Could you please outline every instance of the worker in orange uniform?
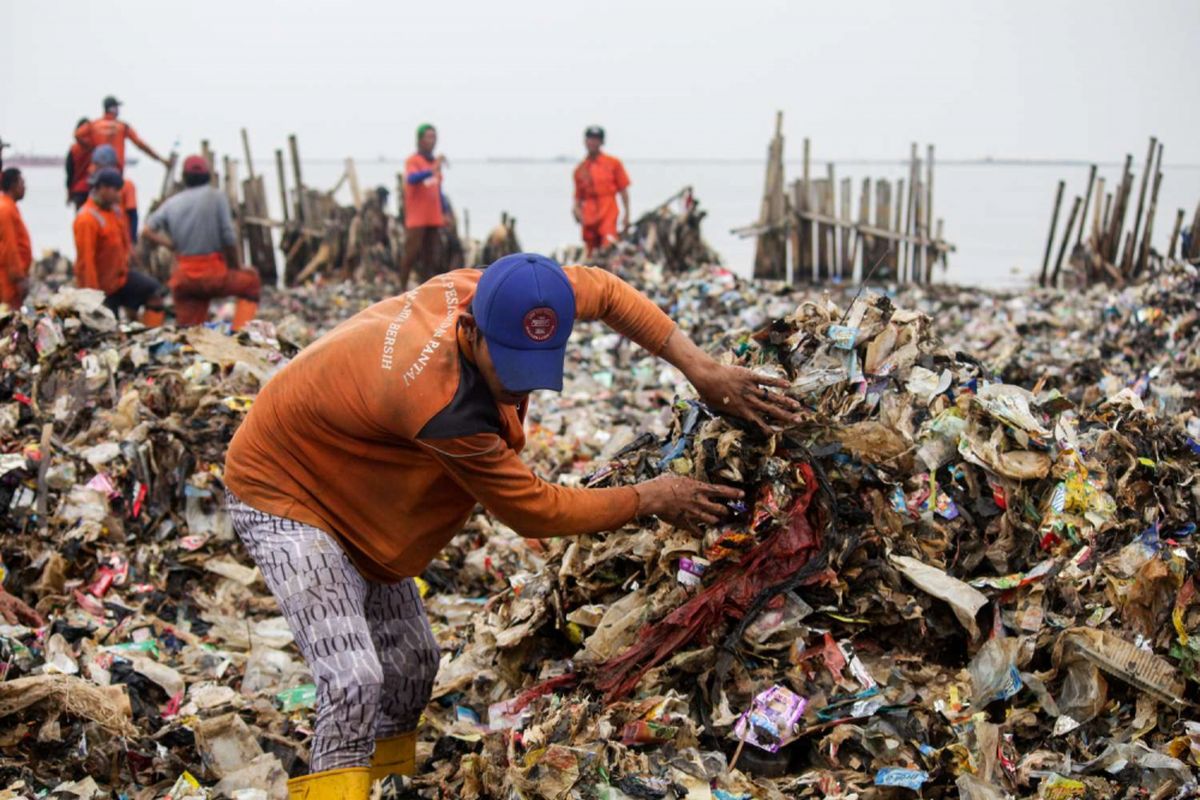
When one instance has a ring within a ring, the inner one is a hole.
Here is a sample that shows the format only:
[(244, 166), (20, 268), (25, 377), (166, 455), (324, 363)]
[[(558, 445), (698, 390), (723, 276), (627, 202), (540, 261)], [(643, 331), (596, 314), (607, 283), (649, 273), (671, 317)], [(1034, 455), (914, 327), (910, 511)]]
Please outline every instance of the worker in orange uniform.
[(118, 119), (121, 103), (113, 95), (103, 99), (104, 116), (85, 123), (76, 130), (77, 138), (81, 138), (87, 147), (94, 148), (104, 144), (111, 144), (117, 155), (119, 169), (123, 170), (125, 163), (125, 144), (127, 139), (148, 155), (165, 166), (169, 166), (169, 161), (157, 153), (149, 144), (142, 140), (131, 126)]
[(77, 123), (74, 135), (74, 140), (65, 159), (67, 202), (74, 205), (77, 212), (87, 200), (90, 193), (91, 158), (93, 149), (84, 137), (84, 126), (90, 121), (84, 116)]
[(404, 186), (404, 218), (405, 229), (404, 252), (400, 267), (400, 290), (406, 290), (412, 269), (416, 265), (419, 284), (429, 279), (442, 270), (442, 240), (446, 219), (442, 189), (445, 156), (433, 154), (437, 143), (437, 131), (431, 124), (421, 124), (417, 130), (417, 151), (406, 160)]
[(80, 288), (97, 289), (105, 293), (105, 305), (116, 315), (122, 307), (135, 316), (141, 311), (141, 321), (147, 327), (158, 327), (165, 318), (164, 287), (152, 277), (129, 267), (132, 247), (120, 200), (123, 180), (116, 168), (106, 167), (95, 172), (91, 178), (92, 192), (75, 219), (74, 232), (76, 246), (75, 281)]
[(122, 174), (123, 182), (120, 200), (120, 207), (124, 212), (130, 235), (131, 242), (136, 245), (138, 238), (138, 212), (136, 190), (134, 183), (124, 172), (119, 165), (114, 148), (110, 145), (105, 144), (96, 147), (92, 154), (91, 166), (90, 170), (94, 172), (107, 167), (115, 168)]
[(773, 423), (796, 423), (798, 403), (767, 387), (786, 388), (788, 382), (718, 362), (695, 345), (655, 303), (605, 269), (559, 265), (543, 256), (523, 252), (501, 258), (484, 270), (462, 269), (436, 276), (413, 291), (375, 303), (305, 349), (265, 385), (227, 450), (225, 478), (231, 522), (278, 602), (316, 683), (317, 706), (308, 775), (289, 781), (290, 798), (366, 800), (373, 781), (415, 770), (415, 728), (431, 694), (439, 661), (438, 649), (413, 579), (461, 529), (479, 504), (523, 536), (550, 537), (616, 530), (638, 517), (657, 516), (679, 527), (718, 523), (742, 491), (674, 475), (614, 488), (570, 488), (540, 479), (519, 457), (526, 441), (524, 423), (533, 390), (562, 391), (568, 340), (576, 320), (599, 320), (679, 369), (709, 406), (769, 429)]
[(631, 217), (629, 193), (630, 180), (621, 161), (601, 151), (605, 138), (604, 129), (598, 126), (591, 126), (585, 130), (585, 143), (587, 155), (574, 171), (575, 194), (573, 211), (575, 219), (582, 227), (582, 236), (589, 255), (617, 240), (619, 211), (616, 198), (619, 193), (624, 209), (624, 226), (628, 227)]
[(183, 167), (184, 190), (170, 197), (148, 217), (143, 236), (152, 242), (173, 250), (177, 256), (177, 262), (170, 280), (177, 325), (184, 326), (203, 324), (207, 319), (211, 300), (229, 296), (238, 297), (232, 322), (232, 330), (239, 330), (256, 316), (261, 288), (260, 276), (256, 270), (242, 268), (240, 249), (232, 221), (232, 213), (226, 195), (211, 184), (210, 166), (204, 156), (192, 155), (185, 159)]
[(32, 262), (32, 251), (29, 235), (17, 205), (25, 197), (25, 182), (21, 171), (16, 167), (3, 170), (0, 174), (0, 303), (12, 308), (20, 306), (28, 290), (28, 279)]

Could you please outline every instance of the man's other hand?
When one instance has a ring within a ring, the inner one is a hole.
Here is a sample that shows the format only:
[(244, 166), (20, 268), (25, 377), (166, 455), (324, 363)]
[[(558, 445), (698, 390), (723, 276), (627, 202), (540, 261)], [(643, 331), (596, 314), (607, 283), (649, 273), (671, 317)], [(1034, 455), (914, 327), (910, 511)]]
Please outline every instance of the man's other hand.
[(635, 485), (639, 499), (638, 516), (656, 516), (676, 527), (696, 530), (699, 526), (716, 524), (729, 515), (729, 511), (724, 502), (741, 499), (745, 494), (737, 488), (705, 483), (689, 478), (673, 475), (666, 475)]

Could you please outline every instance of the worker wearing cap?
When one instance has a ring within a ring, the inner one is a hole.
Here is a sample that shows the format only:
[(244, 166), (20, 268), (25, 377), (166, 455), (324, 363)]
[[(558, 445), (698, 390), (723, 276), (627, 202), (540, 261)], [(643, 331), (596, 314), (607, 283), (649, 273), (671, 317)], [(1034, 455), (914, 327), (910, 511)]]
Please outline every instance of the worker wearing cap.
[(91, 173), (92, 148), (84, 136), (85, 126), (89, 121), (85, 116), (77, 122), (73, 140), (65, 160), (66, 176), (67, 202), (73, 205), (78, 213), (90, 194), (89, 180)]
[(615, 242), (617, 238), (619, 210), (616, 199), (619, 194), (624, 208), (624, 226), (629, 226), (631, 214), (628, 189), (630, 180), (621, 161), (601, 151), (605, 138), (604, 129), (598, 126), (591, 126), (585, 130), (586, 157), (574, 170), (574, 218), (582, 225), (582, 236), (588, 255)]
[(185, 189), (169, 198), (148, 217), (144, 237), (154, 243), (171, 249), (177, 254), (177, 263), (170, 280), (177, 324), (184, 327), (206, 322), (211, 300), (229, 296), (238, 297), (231, 326), (238, 331), (256, 315), (261, 288), (260, 276), (254, 269), (242, 269), (241, 254), (232, 221), (232, 214), (227, 197), (211, 184), (210, 166), (204, 156), (192, 155), (185, 159), (183, 169)]
[(122, 174), (123, 184), (119, 201), (120, 207), (124, 212), (129, 231), (131, 243), (136, 244), (138, 237), (138, 212), (136, 196), (136, 189), (132, 180), (124, 174), (119, 165), (115, 150), (111, 145), (105, 144), (97, 147), (92, 154), (90, 169), (92, 173), (106, 167), (117, 169)]
[(20, 169), (13, 167), (0, 171), (0, 304), (13, 308), (20, 306), (26, 295), (32, 259), (32, 251), (29, 235), (17, 205), (25, 196), (25, 181)]
[(125, 163), (125, 145), (127, 139), (152, 158), (168, 167), (169, 161), (157, 153), (150, 145), (140, 138), (132, 126), (118, 119), (121, 103), (114, 96), (108, 96), (103, 99), (104, 116), (77, 126), (76, 137), (82, 141), (86, 147), (95, 148), (105, 144), (111, 144), (117, 155), (119, 169), (123, 170)]
[(400, 267), (401, 290), (407, 290), (409, 277), (415, 265), (420, 283), (443, 270), (442, 240), (446, 219), (442, 189), (445, 156), (433, 154), (437, 143), (437, 131), (431, 124), (421, 124), (417, 130), (417, 151), (406, 160), (404, 186), (404, 223), (405, 227), (404, 252)]
[(525, 537), (545, 537), (615, 530), (636, 518), (657, 515), (676, 525), (715, 524), (740, 491), (672, 475), (620, 488), (569, 488), (541, 480), (520, 458), (531, 391), (562, 391), (567, 341), (576, 320), (598, 320), (679, 368), (710, 406), (761, 424), (792, 419), (796, 403), (765, 388), (787, 383), (718, 362), (696, 347), (654, 303), (604, 269), (560, 265), (543, 256), (515, 253), (486, 268), (454, 270), (362, 311), (304, 350), (265, 385), (229, 447), (225, 475), (231, 519), (283, 611), (317, 686), (316, 729), (311, 746), (310, 775), (291, 782), (292, 798), (366, 798), (371, 779), (414, 770), (415, 728), (432, 688), (440, 655), (413, 581), (468, 520), (477, 503)]
[(74, 232), (76, 246), (75, 281), (80, 288), (98, 289), (106, 295), (104, 303), (115, 314), (123, 307), (136, 316), (140, 311), (143, 324), (151, 328), (161, 325), (165, 316), (164, 287), (151, 276), (129, 267), (132, 248), (127, 222), (120, 202), (123, 179), (116, 167), (103, 167), (91, 176), (92, 192), (75, 219)]

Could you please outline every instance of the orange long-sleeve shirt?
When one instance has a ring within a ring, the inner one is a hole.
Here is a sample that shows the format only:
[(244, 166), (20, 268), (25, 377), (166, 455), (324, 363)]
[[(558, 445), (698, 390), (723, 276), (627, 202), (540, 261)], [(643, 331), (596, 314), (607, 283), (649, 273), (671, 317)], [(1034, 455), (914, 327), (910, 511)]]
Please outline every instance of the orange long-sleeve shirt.
[(32, 261), (32, 250), (28, 232), (16, 203), (9, 195), (0, 192), (0, 301), (14, 307), (22, 300), (17, 294), (17, 283), (28, 277)]
[(119, 169), (123, 171), (125, 163), (125, 141), (129, 141), (148, 154), (150, 149), (131, 126), (112, 114), (107, 113), (101, 117), (83, 124), (76, 130), (76, 139), (92, 150), (103, 144), (110, 144), (116, 152)]
[[(226, 459), (226, 485), (246, 503), (265, 512), (313, 525), (335, 536), (366, 578), (386, 583), (418, 574), (461, 528), (478, 502), (519, 533), (535, 537), (593, 532), (618, 528), (636, 515), (637, 495), (632, 487), (593, 490), (562, 487), (539, 479), (521, 460), (524, 409), (497, 403), (485, 386), (466, 338), (458, 334), (458, 317), (468, 310), (482, 271), (465, 268), (436, 277), (409, 293), (383, 301), (357, 314), (305, 350), (265, 385), (233, 440)], [(616, 277), (601, 269), (572, 266), (564, 268), (575, 290), (577, 320), (600, 319), (657, 355), (674, 329), (674, 324), (656, 305)]]
[(587, 226), (596, 226), (616, 232), (619, 214), (617, 194), (630, 186), (630, 180), (621, 160), (604, 153), (600, 153), (594, 157), (585, 158), (576, 168), (573, 174), (576, 199), (582, 207), (582, 225)]
[(123, 211), (117, 208), (101, 209), (90, 196), (76, 217), (74, 224), (74, 234), (76, 246), (75, 275), (76, 284), (81, 288), (99, 289), (106, 294), (112, 294), (124, 286), (128, 276), (128, 265), (131, 248), (129, 236)]

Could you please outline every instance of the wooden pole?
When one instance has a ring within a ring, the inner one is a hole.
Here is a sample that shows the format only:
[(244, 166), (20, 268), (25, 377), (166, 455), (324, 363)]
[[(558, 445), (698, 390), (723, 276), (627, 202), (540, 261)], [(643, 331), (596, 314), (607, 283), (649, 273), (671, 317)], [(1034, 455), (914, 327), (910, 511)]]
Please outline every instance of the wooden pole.
[(1097, 172), (1097, 165), (1093, 163), (1090, 167), (1088, 182), (1080, 218), (1080, 223), (1076, 243), (1076, 247), (1082, 246), (1083, 236), (1087, 221), (1087, 214), (1089, 207)]
[(284, 165), (283, 153), (281, 149), (277, 148), (274, 152), (276, 165), (277, 177), (279, 188), (282, 211), (282, 217), (285, 224), (290, 221), (289, 212), (289, 207), (286, 183), (286, 175)]
[(201, 152), (202, 156), (206, 161), (209, 168), (210, 184), (214, 186), (219, 186), (219, 177), (215, 162), (215, 154), (210, 148), (209, 140), (203, 139), (201, 142)]
[(925, 196), (926, 200), (924, 208), (925, 230), (925, 238), (929, 240), (924, 257), (926, 270), (925, 275), (925, 282), (930, 283), (934, 258), (933, 236), (930, 227), (934, 219), (933, 201), (934, 159), (935, 150), (934, 145), (930, 144), (927, 147)]
[[(1157, 144), (1157, 138), (1152, 136), (1150, 141), (1140, 186), (1138, 203), (1134, 219), (1134, 223), (1132, 231), (1132, 239), (1136, 246), (1142, 223), (1142, 215), (1145, 202), (1147, 189), (1153, 169), (1154, 160)], [(1132, 251), (1121, 264), (1122, 270), (1127, 276), (1136, 270)]]
[(296, 134), (289, 134), (288, 138), (296, 195), (295, 217), (301, 223), (305, 222), (303, 197), (304, 191), (298, 147)]
[(844, 279), (852, 273), (853, 266), (850, 251), (852, 221), (851, 216), (851, 205), (852, 183), (849, 177), (842, 179), (840, 189), (840, 215), (846, 222), (841, 231), (841, 259), (839, 271), (839, 277)]
[(925, 187), (923, 181), (918, 181), (918, 187), (916, 195), (916, 218), (915, 235), (919, 242), (914, 248), (913, 259), (913, 282), (922, 284), (927, 282), (926, 249), (925, 245), (929, 238), (928, 233), (928, 224), (925, 214)]
[[(936, 232), (935, 241), (940, 243), (944, 241), (944, 220), (939, 218), (936, 224)], [(939, 245), (940, 249), (941, 259), (944, 268), (948, 267), (948, 253), (950, 248)]]
[(223, 168), (225, 179), (225, 192), (231, 208), (235, 216), (237, 216), (239, 207), (236, 162), (232, 161), (228, 155), (223, 157)]
[[(874, 240), (868, 240), (859, 232), (855, 239), (855, 246), (851, 261), (851, 279), (856, 283), (860, 281), (863, 270), (858, 266), (860, 261), (869, 256), (870, 246)], [(863, 226), (868, 225), (870, 221), (871, 187), (871, 178), (863, 178), (859, 201), (859, 210), (858, 223)]]
[(1173, 260), (1176, 255), (1177, 243), (1182, 227), (1183, 221), (1185, 217), (1185, 209), (1178, 209), (1174, 228), (1169, 241), (1169, 246), (1167, 254), (1167, 258)]
[[(896, 191), (894, 197), (896, 206), (894, 232), (899, 235), (904, 235), (905, 187), (905, 178), (897, 180)], [(892, 263), (894, 279), (899, 283), (904, 282), (901, 273), (901, 256), (900, 251), (904, 245), (901, 241), (901, 245), (893, 249), (890, 259)]]
[[(1162, 182), (1163, 174), (1159, 168), (1156, 173), (1151, 193), (1141, 245), (1133, 273), (1138, 276), (1148, 269), (1148, 261), (1156, 211), (1159, 190)], [(1157, 164), (1161, 166), (1162, 145), (1160, 143)]]
[(1070, 241), (1076, 218), (1081, 206), (1082, 198), (1077, 195), (1074, 198), (1072, 208), (1069, 215), (1067, 223), (1064, 229), (1063, 236), (1056, 260), (1050, 284), (1051, 287), (1057, 287), (1063, 260)]
[[(821, 278), (823, 282), (833, 276), (837, 259), (837, 227), (832, 225), (825, 225), (825, 236), (829, 239), (828, 256), (821, 266)], [(836, 188), (835, 166), (831, 160), (827, 165), (827, 174), (824, 195), (822, 205), (822, 213), (830, 217), (836, 216), (835, 196)]]
[(236, 241), (240, 259), (244, 259), (244, 237), (247, 232), (246, 227), (243, 223), (244, 211), (238, 198), (239, 190), (236, 163), (226, 154), (223, 158), (223, 167), (225, 184), (224, 189), (232, 214)]
[(1132, 184), (1132, 154), (1127, 154), (1121, 182), (1115, 192), (1108, 234), (1105, 258), (1110, 263), (1117, 264), (1127, 200)]
[(1098, 250), (1101, 238), (1101, 234), (1107, 211), (1106, 205), (1104, 201), (1106, 197), (1105, 192), (1105, 179), (1102, 177), (1098, 177), (1095, 188), (1096, 200), (1091, 236), (1092, 246), (1093, 250)]
[(363, 201), (362, 195), (358, 179), (355, 163), (353, 159), (348, 157), (345, 161), (345, 170), (354, 204), (356, 209), (362, 207)]
[[(919, 166), (917, 152), (918, 144), (914, 141), (911, 145), (909, 172), (909, 185), (906, 203), (906, 219), (904, 231), (908, 235), (914, 232), (915, 212), (915, 202), (917, 187)], [(912, 246), (905, 244), (903, 256), (902, 279), (905, 283), (911, 281), (911, 274)]]
[[(800, 267), (808, 282), (815, 280), (816, 270), (815, 241), (813, 224), (804, 220), (801, 227), (801, 245), (803, 249)], [(810, 170), (811, 143), (809, 138), (805, 137), (803, 143), (803, 160), (801, 196), (803, 200), (802, 211), (812, 211), (814, 203)]]
[(1194, 217), (1191, 232), (1191, 241), (1189, 250), (1187, 254), (1180, 253), (1186, 259), (1200, 257), (1200, 203), (1198, 203)]
[(1102, 247), (1105, 243), (1105, 239), (1111, 222), (1114, 200), (1114, 194), (1110, 192), (1105, 195), (1103, 215), (1103, 222), (1098, 241)]
[[(888, 179), (883, 179), (876, 182), (876, 211), (875, 224), (877, 228), (890, 231), (892, 219), (891, 208), (891, 196), (892, 184)], [(880, 248), (887, 248), (887, 241), (873, 238), (874, 245), (868, 259), (864, 259), (864, 264), (868, 261), (873, 265), (880, 256)], [(890, 250), (886, 250), (888, 263), (880, 277), (892, 270)]]
[(784, 179), (782, 121), (782, 111), (776, 111), (774, 134), (769, 144), (760, 217), (760, 222), (771, 227), (757, 238), (756, 246), (754, 276), (759, 278), (782, 279), (786, 274), (786, 234), (780, 228), (786, 224), (787, 200), (784, 191)]
[(247, 129), (243, 127), (240, 132), (242, 141), (248, 177), (251, 181), (255, 178), (255, 174), (248, 135)]
[[(792, 244), (792, 254), (787, 281), (790, 285), (803, 279), (804, 250), (805, 244), (803, 233), (804, 224), (798, 216), (789, 231)], [(803, 180), (797, 179), (792, 186), (792, 206), (794, 214), (805, 209), (803, 193)]]
[(159, 202), (165, 200), (172, 184), (174, 172), (178, 158), (178, 154), (172, 150), (169, 156), (167, 167), (164, 174), (159, 196)]
[(1054, 204), (1050, 229), (1045, 250), (1043, 265), (1039, 280), (1039, 286), (1044, 288), (1047, 284), (1047, 279), (1049, 275), (1049, 267), (1050, 261), (1060, 208), (1065, 187), (1065, 181), (1060, 180), (1057, 186), (1055, 203)]

